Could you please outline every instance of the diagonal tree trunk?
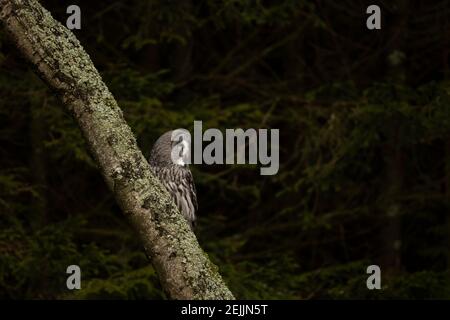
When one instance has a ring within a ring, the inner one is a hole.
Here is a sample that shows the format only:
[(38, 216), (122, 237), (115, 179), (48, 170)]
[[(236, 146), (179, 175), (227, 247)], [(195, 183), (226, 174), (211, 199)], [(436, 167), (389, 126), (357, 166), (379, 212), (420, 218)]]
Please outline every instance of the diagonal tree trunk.
[(138, 147), (134, 136), (123, 117), (122, 112), (95, 68), (90, 58), (74, 35), (57, 21), (35, 0), (0, 0), (0, 21), (15, 45), (47, 85), (56, 92), (65, 108), (70, 111), (77, 122), (92, 153), (108, 185), (125, 215), (139, 235), (146, 252), (158, 273), (163, 288), (172, 299), (233, 299), (233, 295), (226, 286), (217, 270), (199, 246), (197, 240), (166, 191), (150, 171), (149, 166)]

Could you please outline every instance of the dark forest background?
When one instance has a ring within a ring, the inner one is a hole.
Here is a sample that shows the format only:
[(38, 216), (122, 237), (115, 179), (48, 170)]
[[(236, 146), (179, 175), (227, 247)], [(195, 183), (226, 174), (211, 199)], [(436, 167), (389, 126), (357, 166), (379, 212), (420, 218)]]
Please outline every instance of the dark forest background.
[[(192, 129), (194, 120), (202, 120), (205, 128), (280, 128), (280, 170), (276, 176), (260, 176), (257, 166), (193, 166), (199, 203), (197, 236), (201, 245), (217, 265), (237, 299), (339, 299), (450, 298), (450, 3), (446, 1), (375, 1), (233, 0), (63, 1), (41, 1), (57, 20), (65, 24), (67, 5), (78, 4), (82, 11), (82, 29), (74, 31), (118, 101), (146, 157), (159, 134), (177, 127)], [(92, 160), (75, 122), (0, 33), (0, 299), (93, 298), (154, 299), (166, 298), (134, 232), (127, 223)], [(66, 290), (66, 267), (74, 263), (82, 269), (82, 290), (74, 292)], [(382, 30), (366, 30), (367, 5), (378, 4), (382, 10)], [(382, 267), (382, 290), (368, 290), (366, 268), (373, 263)]]

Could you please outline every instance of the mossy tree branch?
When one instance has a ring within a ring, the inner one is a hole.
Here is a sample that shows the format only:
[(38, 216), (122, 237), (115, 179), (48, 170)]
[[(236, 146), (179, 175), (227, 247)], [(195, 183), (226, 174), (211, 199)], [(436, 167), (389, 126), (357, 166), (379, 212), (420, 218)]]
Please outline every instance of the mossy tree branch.
[(57, 94), (65, 108), (70, 111), (80, 128), (92, 154), (123, 212), (139, 235), (146, 251), (159, 275), (163, 288), (172, 299), (233, 299), (233, 295), (225, 285), (215, 266), (210, 261), (199, 245), (196, 238), (161, 184), (151, 173), (149, 166), (138, 147), (135, 138), (114, 98), (102, 80), (90, 58), (72, 32), (53, 19), (50, 13), (35, 0), (0, 0), (0, 21), (15, 45), (34, 68), (43, 81)]

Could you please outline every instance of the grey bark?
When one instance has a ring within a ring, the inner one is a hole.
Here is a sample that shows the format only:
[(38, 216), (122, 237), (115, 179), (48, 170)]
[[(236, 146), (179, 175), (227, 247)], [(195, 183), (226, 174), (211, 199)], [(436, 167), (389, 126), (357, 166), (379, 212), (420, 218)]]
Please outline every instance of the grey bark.
[(151, 173), (149, 166), (138, 147), (134, 135), (124, 119), (120, 108), (99, 75), (90, 58), (74, 35), (62, 25), (53, 19), (50, 13), (35, 0), (0, 0), (0, 21), (15, 45), (47, 85), (56, 92), (65, 108), (70, 111), (77, 122), (92, 153), (110, 189), (113, 193), (123, 212), (141, 238), (143, 246), (158, 273), (162, 285), (169, 297), (176, 299), (233, 299), (233, 295), (224, 283), (216, 267), (200, 247), (196, 238), (161, 184)]

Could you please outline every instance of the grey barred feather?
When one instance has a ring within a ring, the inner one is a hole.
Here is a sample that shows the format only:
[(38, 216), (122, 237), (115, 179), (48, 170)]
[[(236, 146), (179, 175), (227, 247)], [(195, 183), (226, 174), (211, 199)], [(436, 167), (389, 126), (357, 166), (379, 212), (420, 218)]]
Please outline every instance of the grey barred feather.
[[(181, 141), (171, 141), (172, 130), (162, 135), (156, 142), (152, 149), (149, 161), (150, 167), (152, 171), (158, 178), (169, 192), (180, 211), (187, 220), (191, 228), (194, 229), (196, 221), (196, 212), (198, 209), (197, 199), (195, 186), (192, 174), (187, 164), (176, 164), (172, 161), (171, 154), (172, 148)], [(183, 150), (190, 153), (190, 150)]]

